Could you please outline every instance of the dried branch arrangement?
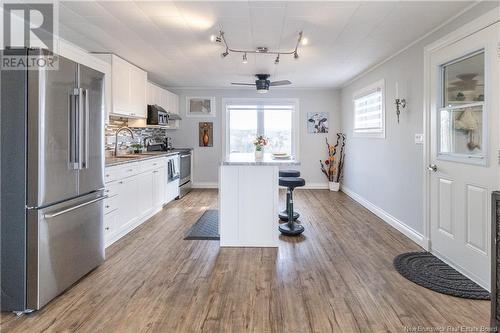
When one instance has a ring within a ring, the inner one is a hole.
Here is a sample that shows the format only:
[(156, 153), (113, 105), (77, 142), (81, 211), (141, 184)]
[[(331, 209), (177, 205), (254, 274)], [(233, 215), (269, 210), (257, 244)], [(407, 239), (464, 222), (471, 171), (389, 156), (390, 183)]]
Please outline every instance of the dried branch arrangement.
[(325, 174), (329, 182), (340, 182), (342, 175), (345, 153), (345, 146), (346, 138), (345, 134), (341, 133), (337, 133), (337, 139), (335, 145), (329, 144), (327, 138), (325, 139), (328, 151), (328, 159), (324, 161), (320, 160), (321, 171)]

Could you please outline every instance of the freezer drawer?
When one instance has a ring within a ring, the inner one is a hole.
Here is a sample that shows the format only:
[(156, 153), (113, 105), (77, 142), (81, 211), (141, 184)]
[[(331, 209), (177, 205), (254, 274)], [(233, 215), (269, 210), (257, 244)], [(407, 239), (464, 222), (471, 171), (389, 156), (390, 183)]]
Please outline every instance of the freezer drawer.
[(40, 308), (69, 287), (83, 276), (103, 262), (104, 258), (103, 227), (103, 200), (102, 191), (42, 209), (28, 211), (28, 256), (27, 279), (27, 308), (36, 309)]

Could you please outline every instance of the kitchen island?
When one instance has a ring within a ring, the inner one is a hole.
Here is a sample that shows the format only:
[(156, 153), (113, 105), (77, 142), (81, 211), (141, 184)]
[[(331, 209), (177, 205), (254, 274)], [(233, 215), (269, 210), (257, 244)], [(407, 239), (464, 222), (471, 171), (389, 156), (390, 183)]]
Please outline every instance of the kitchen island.
[(280, 167), (300, 166), (298, 161), (293, 159), (285, 160), (273, 160), (270, 154), (265, 154), (263, 159), (255, 161), (254, 154), (231, 154), (220, 164), (219, 175), (219, 216), (220, 246), (225, 247), (277, 247), (279, 238), (278, 223), (279, 201), (279, 191), (278, 180)]

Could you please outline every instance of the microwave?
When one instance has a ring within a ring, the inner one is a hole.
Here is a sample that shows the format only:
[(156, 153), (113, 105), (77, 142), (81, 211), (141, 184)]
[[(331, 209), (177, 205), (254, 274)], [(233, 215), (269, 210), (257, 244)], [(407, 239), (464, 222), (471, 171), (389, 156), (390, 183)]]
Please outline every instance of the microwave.
[(168, 125), (168, 113), (161, 106), (155, 105), (148, 105), (147, 124), (150, 125)]

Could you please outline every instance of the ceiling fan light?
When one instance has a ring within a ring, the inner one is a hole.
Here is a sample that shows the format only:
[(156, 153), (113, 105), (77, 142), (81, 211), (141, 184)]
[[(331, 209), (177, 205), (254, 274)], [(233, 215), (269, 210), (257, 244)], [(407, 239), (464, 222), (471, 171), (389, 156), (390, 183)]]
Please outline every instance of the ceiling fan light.
[(270, 90), (267, 88), (268, 89), (264, 88), (257, 88), (257, 93), (261, 93), (261, 94), (266, 93)]
[(242, 62), (243, 64), (247, 64), (248, 62), (247, 58), (247, 54), (245, 52), (242, 58)]

